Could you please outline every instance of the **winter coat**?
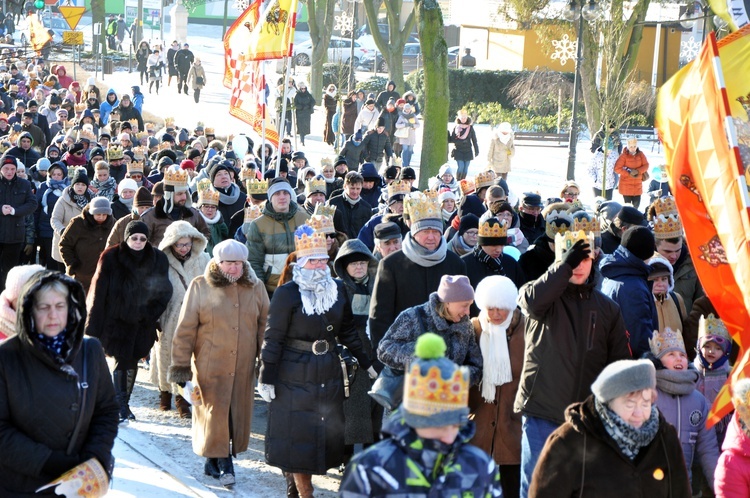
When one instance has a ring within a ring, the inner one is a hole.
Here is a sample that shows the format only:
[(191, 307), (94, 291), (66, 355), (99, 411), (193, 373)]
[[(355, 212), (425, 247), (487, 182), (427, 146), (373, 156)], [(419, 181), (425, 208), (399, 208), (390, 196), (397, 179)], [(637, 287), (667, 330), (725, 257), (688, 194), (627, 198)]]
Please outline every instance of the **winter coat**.
[(269, 307), (268, 295), (249, 264), (245, 264), (243, 276), (233, 285), (220, 271), (217, 263), (211, 259), (202, 276), (196, 277), (190, 284), (180, 312), (177, 328), (172, 343), (172, 364), (169, 371), (169, 382), (191, 382), (198, 387), (203, 403), (192, 408), (192, 450), (199, 456), (219, 458), (234, 455), (247, 450), (249, 441), (254, 399), (255, 365), (260, 349)]
[[(193, 63), (190, 68), (187, 75), (187, 82), (190, 88), (194, 90), (200, 90), (204, 88), (206, 84), (206, 75), (205, 70), (202, 64)], [(198, 78), (202, 78), (200, 84)]]
[(86, 329), (87, 335), (99, 338), (106, 354), (120, 360), (133, 360), (143, 358), (148, 354), (156, 339), (157, 322), (169, 303), (173, 291), (168, 276), (169, 267), (166, 256), (147, 242), (143, 250), (135, 252), (124, 242), (119, 245), (106, 249), (102, 254), (93, 279), (87, 301), (89, 314)]
[(337, 281), (338, 297), (336, 303), (323, 315), (308, 315), (304, 313), (299, 286), (292, 281), (277, 288), (271, 301), (261, 354), (260, 383), (275, 385), (275, 399), (270, 403), (265, 443), (265, 457), (268, 464), (286, 471), (313, 474), (325, 474), (328, 469), (339, 466), (344, 460), (344, 390), (341, 366), (335, 350), (329, 347), (325, 354), (314, 354), (312, 350), (304, 351), (288, 346), (286, 341), (297, 340), (312, 342), (319, 340), (338, 341), (347, 346), (358, 360), (364, 372), (371, 366), (371, 360), (366, 354), (355, 328), (349, 298), (342, 282)]
[(24, 242), (25, 232), (25, 220), (26, 216), (34, 214), (37, 206), (37, 201), (32, 189), (31, 183), (27, 180), (14, 175), (13, 179), (8, 180), (4, 177), (0, 177), (0, 206), (5, 205), (11, 205), (15, 211), (12, 215), (0, 215), (0, 241), (4, 244), (12, 244)]
[[(628, 148), (624, 148), (622, 153), (615, 163), (614, 172), (620, 176), (618, 189), (621, 195), (626, 196), (640, 196), (643, 192), (643, 173), (648, 173), (649, 164), (645, 155), (640, 149), (636, 149), (635, 154), (631, 154)], [(630, 171), (637, 171), (637, 176), (632, 176)]]
[(38, 149), (40, 153), (46, 149), (47, 143), (45, 135), (42, 129), (34, 124), (27, 125), (22, 125), (22, 129), (24, 133), (30, 134), (32, 138), (32, 146)]
[(174, 65), (179, 73), (186, 75), (190, 69), (194, 61), (194, 55), (189, 49), (183, 48), (175, 52), (174, 59)]
[(623, 246), (619, 246), (614, 253), (603, 257), (600, 263), (601, 274), (605, 277), (601, 289), (602, 293), (614, 300), (619, 306), (622, 312), (632, 354), (634, 358), (639, 358), (649, 350), (649, 341), (654, 330), (658, 330), (659, 322), (653, 296), (650, 289), (650, 284), (647, 280), (652, 268), (642, 260), (634, 255)]
[(539, 458), (532, 479), (529, 495), (537, 498), (610, 497), (670, 498), (690, 497), (690, 485), (681, 452), (679, 440), (673, 427), (659, 413), (659, 428), (652, 442), (641, 449), (633, 461), (624, 455), (618, 445), (607, 432), (596, 410), (593, 396), (589, 396), (584, 402), (574, 404), (567, 408), (565, 415), (566, 422), (550, 435)]
[(437, 308), (440, 301), (436, 292), (432, 292), (427, 303), (413, 307), (401, 312), (380, 341), (377, 349), (378, 359), (384, 364), (396, 370), (405, 371), (414, 356), (415, 345), (419, 336), (427, 332), (432, 332), (438, 334), (445, 340), (446, 346), (445, 357), (449, 359), (460, 366), (467, 366), (470, 373), (472, 385), (477, 385), (481, 381), (483, 359), (471, 321), (467, 315), (458, 322), (450, 322), (438, 314)]
[(461, 427), (455, 441), (446, 455), (442, 456), (422, 443), (415, 430), (404, 423), (399, 409), (385, 421), (383, 428), (384, 440), (355, 455), (347, 466), (339, 491), (340, 498), (391, 497), (425, 498), (432, 497), (496, 497), (503, 496), (498, 468), (489, 456), (469, 443), (474, 433), (474, 425), (471, 421)]
[(451, 153), (451, 157), (457, 161), (470, 161), (479, 154), (479, 150), (474, 127), (471, 118), (467, 118), (467, 122), (462, 124), (470, 126), (467, 136), (463, 139), (458, 133), (458, 125), (461, 124), (458, 118), (456, 120), (456, 125), (453, 130), (449, 133), (448, 142), (454, 144), (454, 147)]
[(719, 449), (715, 431), (706, 427), (705, 424), (710, 406), (703, 395), (695, 389), (699, 374), (694, 370), (673, 370), (661, 369), (656, 371), (658, 397), (655, 404), (667, 422), (671, 424), (677, 431), (689, 476), (692, 476), (692, 470), (694, 463), (699, 463), (708, 482), (713, 489), (713, 478), (715, 469), (719, 456)]
[(688, 314), (692, 310), (694, 301), (705, 294), (696, 272), (693, 262), (689, 253), (687, 243), (683, 242), (682, 251), (674, 266), (674, 291), (680, 294), (683, 298)]
[(131, 119), (135, 119), (138, 123), (138, 129), (141, 131), (145, 130), (144, 125), (143, 119), (141, 113), (136, 109), (134, 105), (131, 100), (130, 105), (124, 106), (121, 101), (114, 109), (120, 112), (120, 122), (130, 121)]
[(382, 109), (379, 118), (383, 120), (385, 131), (391, 139), (392, 143), (396, 143), (398, 139), (394, 138), (394, 134), (396, 123), (399, 118), (399, 114), (398, 110), (394, 108), (393, 111), (388, 111), (388, 109)]
[(390, 254), (380, 261), (374, 287), (371, 301), (369, 325), (370, 337), (374, 348), (376, 348), (388, 329), (403, 311), (426, 303), (432, 293), (437, 291), (442, 275), (465, 275), (466, 271), (465, 265), (457, 255), (448, 251), (443, 261), (431, 267), (422, 266), (409, 259), (401, 250)]
[[(525, 320), (520, 310), (515, 307), (512, 320), (506, 331), (508, 338), (508, 352), (511, 365), (512, 381), (497, 387), (494, 402), (490, 403), (483, 398), (481, 392), (481, 384), (472, 387), (469, 392), (469, 404), (476, 429), (476, 434), (470, 442), (492, 456), (493, 460), (500, 465), (520, 465), (521, 459), (522, 416), (514, 412), (513, 406), (519, 384), (524, 358), (524, 328)], [(478, 345), (482, 332), (482, 326), (478, 318), (471, 318)], [(509, 308), (514, 308), (516, 303), (508, 303)]]
[(507, 144), (502, 142), (497, 136), (494, 136), (490, 142), (487, 156), (488, 168), (492, 170), (497, 174), (508, 174), (511, 170), (511, 160), (515, 152), (514, 140), (512, 136), (508, 140)]
[(530, 243), (536, 243), (541, 236), (546, 234), (546, 223), (543, 216), (539, 215), (535, 217), (519, 211), (520, 228), (526, 239), (530, 241)]
[(36, 222), (36, 229), (37, 233), (40, 238), (52, 238), (54, 234), (54, 230), (51, 225), (51, 218), (54, 208), (64, 189), (64, 186), (67, 186), (67, 182), (59, 189), (51, 189), (50, 185), (50, 181), (45, 181), (40, 186), (36, 193), (37, 207), (35, 214)]
[(294, 96), (294, 105), (296, 116), (296, 121), (297, 133), (300, 135), (305, 136), (310, 134), (310, 128), (311, 116), (314, 111), (314, 107), (316, 104), (314, 97), (307, 91), (302, 92), (300, 91)]
[(340, 226), (335, 226), (336, 230), (345, 233), (349, 239), (356, 238), (362, 228), (372, 216), (372, 206), (363, 199), (360, 198), (359, 202), (353, 205), (348, 202), (342, 194), (329, 199), (326, 204), (329, 206), (336, 206), (336, 212), (341, 213)]
[[(33, 148), (25, 149), (19, 146), (13, 146), (4, 153), (9, 156), (15, 157), (23, 163), (27, 168), (36, 164), (41, 157), (40, 153)], [(19, 137), (27, 134), (32, 140), (32, 148), (33, 146), (33, 139), (28, 132), (23, 132)]]
[(126, 227), (130, 221), (140, 220), (140, 216), (136, 213), (132, 212), (126, 216), (115, 221), (115, 223), (108, 237), (106, 246), (110, 247), (118, 245), (126, 240), (124, 236)]
[(249, 250), (249, 261), (259, 279), (264, 282), (269, 294), (274, 292), (288, 255), (295, 250), (294, 233), (297, 227), (304, 224), (309, 217), (305, 211), (299, 208), (296, 203), (291, 203), (287, 213), (279, 213), (275, 212), (271, 203), (267, 201), (263, 211), (263, 215), (251, 223), (246, 234), (247, 238), (246, 244)]
[(738, 415), (735, 411), (728, 428), (726, 436), (722, 446), (722, 452), (715, 471), (714, 489), (716, 498), (746, 498), (750, 489), (750, 437), (741, 429)]
[(135, 56), (137, 63), (137, 70), (140, 72), (146, 72), (146, 63), (150, 52), (149, 48), (140, 47), (136, 52)]
[[(57, 478), (62, 472), (45, 471), (45, 466), (52, 455), (65, 453), (80, 414), (82, 421), (81, 429), (73, 446), (71, 467), (95, 457), (110, 474), (114, 463), (112, 453), (118, 425), (118, 407), (110, 374), (101, 346), (95, 338), (84, 338), (85, 299), (81, 285), (61, 273), (43, 272), (32, 278), (29, 289), (20, 300), (17, 335), (0, 345), (0, 419), (2, 423), (0, 434), (0, 495), (7, 497), (57, 496), (52, 488), (35, 495), (34, 490)], [(33, 296), (43, 285), (53, 281), (62, 282), (69, 290), (69, 310), (66, 341), (69, 350), (63, 357), (53, 358), (36, 339), (32, 324)], [(85, 405), (81, 406), (81, 390), (79, 379), (88, 383)], [(84, 355), (86, 363), (86, 379), (80, 379), (83, 375)]]
[[(143, 213), (140, 219), (149, 227), (149, 240), (156, 248), (160, 245), (167, 227), (175, 220), (171, 216), (164, 213), (164, 199), (160, 199), (153, 208)], [(181, 208), (174, 206), (173, 209), (181, 209), (181, 214), (180, 219), (189, 223), (197, 229), (207, 238), (211, 237), (211, 232), (200, 213), (197, 209), (185, 206)]]
[(546, 236), (538, 238), (536, 242), (530, 246), (527, 251), (522, 254), (519, 259), (519, 264), (528, 282), (535, 280), (542, 276), (550, 267), (555, 262), (555, 255), (554, 250), (550, 248), (550, 243)]
[(90, 203), (83, 210), (79, 216), (73, 217), (60, 237), (59, 251), (66, 268), (66, 273), (79, 281), (87, 292), (94, 276), (100, 256), (106, 247), (106, 241), (114, 224), (114, 219), (110, 214), (102, 224), (96, 222), (90, 212)]
[[(165, 255), (169, 266), (168, 275), (172, 290), (172, 294), (166, 308), (159, 319), (160, 329), (156, 331), (158, 339), (152, 350), (152, 359), (150, 369), (151, 383), (161, 391), (167, 391), (179, 394), (168, 381), (168, 370), (171, 364), (171, 357), (173, 338), (179, 322), (180, 311), (190, 284), (194, 278), (203, 275), (211, 257), (205, 250), (207, 242), (205, 237), (196, 229), (185, 222), (174, 222), (179, 229), (168, 231), (170, 237), (164, 238), (160, 244), (159, 248)], [(170, 248), (182, 237), (190, 237), (192, 244), (190, 259), (180, 262)]]
[(337, 100), (326, 93), (323, 94), (322, 103), (326, 112), (326, 117), (323, 134), (324, 142), (330, 144), (334, 143), (336, 133), (338, 133), (338, 128), (335, 128), (332, 123), (333, 117), (337, 110)]
[(669, 268), (669, 280), (668, 291), (662, 295), (654, 295), (654, 303), (656, 308), (658, 323), (658, 327), (654, 330), (663, 330), (667, 327), (674, 331), (678, 330), (683, 333), (683, 340), (685, 331), (684, 322), (687, 318), (687, 314), (684, 303), (681, 296), (673, 292), (674, 286), (674, 282), (672, 266), (666, 259), (657, 254), (646, 262), (653, 268), (653, 264), (656, 262), (662, 263), (663, 267)]
[[(386, 90), (380, 92), (376, 99), (376, 108), (380, 110), (384, 109), (391, 98), (395, 101), (399, 99), (400, 95), (396, 90), (396, 83), (392, 80), (386, 84)], [(389, 90), (389, 86), (393, 86), (393, 90)]]
[[(100, 119), (101, 123), (105, 125), (108, 124), (111, 112), (115, 107), (119, 105), (119, 99), (115, 90), (111, 88), (107, 91), (105, 98), (100, 105)], [(115, 95), (115, 100), (111, 101), (106, 98), (110, 95)]]
[(374, 130), (367, 133), (362, 142), (363, 150), (362, 156), (364, 161), (375, 163), (379, 163), (385, 157), (389, 162), (393, 154), (390, 138), (386, 132), (380, 133)]
[(348, 98), (343, 101), (342, 131), (344, 135), (349, 136), (356, 132), (355, 124), (358, 116), (357, 102)]
[(375, 108), (371, 110), (366, 107), (362, 107), (355, 121), (354, 128), (354, 132), (361, 130), (365, 132), (376, 128), (379, 116), (379, 111)]
[(416, 143), (416, 129), (420, 126), (415, 114), (413, 113), (407, 114), (401, 113), (398, 118), (393, 129), (401, 129), (405, 128), (408, 129), (409, 133), (407, 138), (396, 138), (394, 135), (394, 140), (398, 141), (398, 144), (414, 146)]
[(480, 217), (488, 210), (483, 200), (475, 193), (470, 194), (462, 197), (458, 204), (457, 215), (460, 218), (468, 214), (474, 214), (478, 217)]
[(580, 285), (569, 283), (573, 270), (567, 263), (557, 263), (537, 280), (524, 285), (519, 291), (519, 305), (527, 318), (525, 327), (526, 351), (520, 387), (514, 406), (515, 411), (561, 424), (565, 421), (565, 409), (569, 404), (582, 401), (591, 394), (590, 387), (606, 365), (618, 360), (631, 359), (623, 319), (617, 304), (594, 287), (595, 271), (592, 264), (592, 272), (587, 282)]
[(62, 194), (54, 206), (50, 219), (50, 224), (53, 230), (52, 253), (52, 258), (56, 261), (62, 263), (63, 261), (59, 246), (60, 238), (70, 222), (73, 218), (80, 215), (83, 210), (78, 205), (71, 197), (72, 186), (69, 186), (64, 189)]

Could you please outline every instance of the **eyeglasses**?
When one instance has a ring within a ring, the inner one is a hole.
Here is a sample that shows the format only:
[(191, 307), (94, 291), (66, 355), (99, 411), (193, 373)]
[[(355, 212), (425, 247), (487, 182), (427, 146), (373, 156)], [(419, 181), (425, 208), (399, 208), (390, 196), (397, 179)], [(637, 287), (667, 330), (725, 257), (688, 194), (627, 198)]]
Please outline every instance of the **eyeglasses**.
[(573, 197), (577, 197), (579, 196), (579, 192), (575, 192), (567, 191), (562, 193), (564, 194), (562, 195)]
[(187, 242), (189, 243), (175, 243), (174, 246), (175, 248), (180, 249), (184, 249), (192, 247), (192, 242)]
[(326, 237), (330, 239), (334, 239), (336, 238), (336, 234), (334, 234), (328, 233), (330, 234), (326, 234)]
[(356, 261), (358, 262), (353, 262), (348, 264), (347, 266), (358, 267), (367, 267), (369, 263), (366, 261)]
[(478, 236), (478, 230), (471, 229), (464, 232), (464, 235), (472, 237), (474, 237)]
[(131, 236), (130, 239), (131, 241), (138, 242), (146, 242), (148, 239), (144, 236)]
[(323, 265), (327, 264), (328, 260), (327, 258), (316, 258), (314, 259), (309, 259), (308, 262), (313, 265), (323, 266)]

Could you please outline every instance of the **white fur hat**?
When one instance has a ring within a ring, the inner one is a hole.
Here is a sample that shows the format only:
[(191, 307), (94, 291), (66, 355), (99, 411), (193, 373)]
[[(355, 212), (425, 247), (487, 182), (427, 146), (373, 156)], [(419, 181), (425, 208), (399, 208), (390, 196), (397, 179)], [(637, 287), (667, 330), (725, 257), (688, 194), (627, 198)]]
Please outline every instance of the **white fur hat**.
[(484, 310), (491, 308), (509, 310), (514, 310), (517, 305), (518, 291), (514, 283), (507, 277), (497, 275), (493, 275), (485, 278), (478, 284), (475, 293), (475, 303), (480, 310)]

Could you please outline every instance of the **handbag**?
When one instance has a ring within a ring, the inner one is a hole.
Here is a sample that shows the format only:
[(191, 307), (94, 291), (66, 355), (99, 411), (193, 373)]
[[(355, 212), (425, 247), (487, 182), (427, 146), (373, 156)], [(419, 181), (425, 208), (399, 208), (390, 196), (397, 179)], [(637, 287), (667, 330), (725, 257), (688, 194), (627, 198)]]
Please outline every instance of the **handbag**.
[[(344, 393), (347, 398), (350, 396), (350, 387), (352, 383), (359, 366), (358, 361), (347, 347), (336, 340), (330, 342), (336, 343), (336, 353), (338, 356), (342, 371), (342, 375), (344, 387)], [(327, 332), (333, 332), (333, 327), (329, 322), (326, 315), (324, 313), (321, 317)]]
[(204, 78), (200, 76), (196, 76), (196, 84), (199, 85), (204, 85)]
[(650, 177), (649, 173), (646, 170), (641, 176), (641, 181), (644, 182), (649, 181)]
[(409, 131), (408, 127), (404, 127), (400, 128), (396, 128), (394, 135), (396, 138), (407, 139), (409, 138)]

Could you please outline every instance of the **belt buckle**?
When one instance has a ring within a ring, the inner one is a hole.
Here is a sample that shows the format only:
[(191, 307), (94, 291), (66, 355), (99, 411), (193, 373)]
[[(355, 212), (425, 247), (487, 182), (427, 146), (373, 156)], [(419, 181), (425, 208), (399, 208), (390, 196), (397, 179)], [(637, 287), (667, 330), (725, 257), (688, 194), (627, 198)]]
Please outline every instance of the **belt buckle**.
[[(312, 352), (316, 355), (322, 355), (326, 354), (329, 350), (329, 343), (325, 340), (315, 340), (312, 346)], [(322, 352), (318, 350), (318, 344), (322, 344), (326, 347), (325, 348)]]

